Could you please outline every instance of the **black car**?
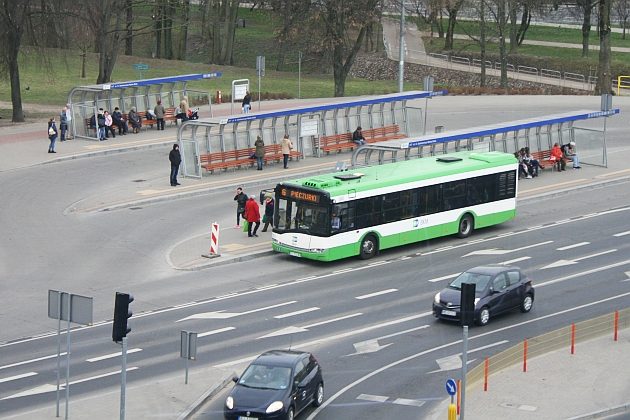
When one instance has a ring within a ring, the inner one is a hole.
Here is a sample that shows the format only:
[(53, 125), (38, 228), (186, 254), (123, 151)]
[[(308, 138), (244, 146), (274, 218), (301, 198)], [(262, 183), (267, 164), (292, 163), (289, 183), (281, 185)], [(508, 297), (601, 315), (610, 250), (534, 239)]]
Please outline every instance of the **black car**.
[(249, 365), (240, 378), (234, 377), (235, 385), (226, 400), (224, 410), (224, 419), (235, 420), (280, 419), (292, 420), (298, 414), (311, 404), (316, 407), (322, 404), (324, 397), (324, 385), (321, 368), (315, 357), (311, 354), (306, 352), (282, 350), (273, 350), (264, 353), (259, 356)]
[(460, 300), (462, 283), (472, 283), (476, 284), (475, 295), (475, 322), (479, 325), (486, 325), (491, 318), (503, 312), (518, 308), (525, 313), (530, 311), (533, 304), (535, 292), (530, 279), (517, 267), (498, 265), (492, 265), (472, 268), (462, 273), (444, 289), (435, 295), (433, 305), (433, 314), (436, 318), (460, 321)]

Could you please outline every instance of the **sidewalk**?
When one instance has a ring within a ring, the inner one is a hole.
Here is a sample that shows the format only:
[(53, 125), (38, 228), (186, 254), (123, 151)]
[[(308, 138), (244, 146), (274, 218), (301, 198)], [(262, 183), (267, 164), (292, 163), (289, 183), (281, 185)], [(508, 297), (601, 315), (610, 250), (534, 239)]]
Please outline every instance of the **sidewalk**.
[[(522, 365), (516, 365), (498, 372), (491, 372), (488, 381), (488, 391), (483, 392), (483, 382), (476, 383), (466, 394), (465, 419), (551, 420), (564, 419), (596, 419), (625, 412), (630, 419), (630, 365), (630, 329), (620, 330), (619, 340), (615, 343), (610, 334), (576, 345), (575, 354), (571, 356), (569, 348), (554, 351), (539, 357), (528, 360), (526, 373), (522, 371)], [(446, 397), (444, 402), (431, 414), (430, 419), (446, 419), (450, 400)]]

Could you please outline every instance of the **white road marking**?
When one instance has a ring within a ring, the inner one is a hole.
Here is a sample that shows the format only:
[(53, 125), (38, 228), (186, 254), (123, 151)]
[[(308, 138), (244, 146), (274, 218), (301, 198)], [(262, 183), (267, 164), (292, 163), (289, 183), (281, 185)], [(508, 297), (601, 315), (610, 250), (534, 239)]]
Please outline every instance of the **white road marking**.
[(21, 374), (9, 377), (4, 378), (0, 378), (0, 383), (3, 383), (21, 379), (24, 378), (34, 376), (38, 374), (35, 372), (29, 372), (27, 373)]
[(550, 240), (543, 242), (529, 245), (514, 249), (510, 250), (497, 249), (495, 248), (490, 249), (473, 251), (463, 256), (464, 257), (478, 255), (503, 255), (508, 253), (520, 251), (541, 246), (555, 242)]
[(534, 287), (538, 288), (565, 281), (578, 277), (606, 270), (610, 268), (613, 268), (625, 265), (630, 264), (630, 260), (627, 260), (608, 265), (577, 273), (563, 277), (557, 278), (546, 282), (540, 283), (536, 283)]
[(382, 402), (380, 403), (387, 401), (389, 397), (385, 396), (366, 394), (360, 394), (357, 398), (357, 399), (367, 401), (378, 402)]
[(563, 247), (558, 248), (555, 250), (562, 251), (579, 247), (590, 244), (590, 242), (581, 242), (579, 243), (578, 243), (570, 245)]
[(215, 330), (204, 332), (197, 335), (198, 338), (202, 338), (208, 336), (221, 333), (223, 332), (230, 331), (235, 329), (235, 327), (224, 327), (226, 328), (222, 328)]
[[(86, 359), (87, 362), (91, 363), (100, 361), (112, 358), (119, 357), (122, 355), (122, 350), (121, 352), (117, 352), (97, 357), (89, 359)], [(128, 349), (127, 354), (129, 354), (134, 353), (142, 351), (142, 349), (138, 348)]]
[(232, 313), (220, 311), (213, 312), (209, 312), (194, 314), (182, 319), (175, 321), (180, 322), (192, 319), (227, 319), (235, 317), (263, 311), (280, 307), (292, 304), (297, 303), (297, 301), (290, 301), (282, 303), (261, 308), (254, 309), (249, 311), (238, 313)]
[(378, 341), (382, 339), (390, 338), (399, 335), (405, 334), (409, 332), (416, 331), (422, 329), (428, 328), (430, 326), (428, 325), (421, 326), (390, 334), (372, 339), (367, 340), (355, 343), (353, 345), (355, 349), (355, 353), (349, 354), (346, 356), (358, 355), (356, 354), (373, 353), (379, 351), (393, 344), (394, 343), (390, 343), (385, 345), (380, 345)]
[(304, 326), (303, 328), (307, 329), (310, 328), (327, 324), (347, 319), (363, 315), (363, 313), (353, 313), (355, 314), (351, 314), (331, 319)]
[(398, 291), (399, 290), (394, 288), (392, 289), (388, 289), (368, 294), (359, 296), (356, 296), (355, 299), (360, 300), (382, 295), (387, 294)]
[(274, 331), (268, 334), (258, 337), (257, 340), (260, 339), (268, 338), (285, 335), (299, 333), (308, 331), (308, 329), (301, 327), (291, 326), (278, 330)]
[(561, 267), (569, 265), (577, 264), (577, 262), (587, 259), (607, 254), (612, 253), (617, 251), (617, 249), (613, 249), (605, 251), (589, 255), (583, 257), (575, 258), (571, 260), (558, 260), (550, 264), (540, 268), (541, 270), (551, 268)]
[(436, 278), (428, 280), (430, 282), (436, 282), (453, 278), (457, 277), (457, 276), (462, 273), (455, 273), (457, 274), (452, 274)]
[[(436, 359), (439, 369), (432, 371), (426, 373), (428, 374), (458, 369), (462, 369), (461, 368), (463, 364), (461, 359), (462, 353), (459, 353), (452, 355), (437, 359)], [(509, 342), (508, 340), (503, 340), (498, 342), (468, 350), (467, 354), (469, 354), (489, 348), (505, 344)], [(473, 359), (469, 359), (468, 364), (475, 360)]]
[(510, 260), (504, 261), (497, 264), (501, 265), (509, 265), (514, 263), (531, 259), (531, 257), (527, 256), (523, 256), (525, 257), (522, 257)]
[(615, 237), (619, 237), (623, 236), (630, 235), (630, 231), (627, 231), (619, 233), (612, 235)]
[(408, 406), (412, 406), (419, 407), (425, 404), (425, 401), (415, 400), (411, 399), (397, 398), (391, 403), (396, 404)]
[[(45, 384), (40, 386), (23, 391), (3, 398), (1, 399), (4, 400), (46, 393), (54, 391), (57, 389), (56, 385)], [(74, 385), (80, 383), (86, 382), (92, 380), (119, 374), (121, 373), (121, 369), (116, 371), (107, 373), (74, 381), (70, 382), (69, 385)], [(128, 372), (139, 369), (138, 367), (131, 367), (126, 370)], [(65, 389), (65, 383), (60, 385), (60, 389)]]
[[(7, 365), (1, 366), (0, 365), (0, 370), (8, 368), (10, 368), (23, 365), (40, 361), (55, 358), (58, 356), (55, 353), (54, 355), (46, 356), (38, 358), (28, 360)], [(61, 351), (60, 356), (64, 356), (68, 353), (66, 352), (62, 352)]]
[(312, 307), (288, 313), (275, 316), (274, 317), (274, 318), (279, 319), (281, 319), (306, 313), (318, 310), (321, 309), (318, 307)]
[[(425, 355), (431, 353), (462, 343), (462, 340), (456, 340), (403, 358), (381, 367), (369, 373), (347, 385), (326, 399), (321, 406), (313, 410), (306, 420), (314, 420), (317, 415), (340, 396), (350, 389), (383, 372), (391, 368)], [(537, 322), (544, 319), (581, 309), (598, 304), (628, 296), (630, 296), (630, 292), (622, 294), (574, 307), (561, 311), (508, 326), (476, 335), (469, 339), (472, 340), (522, 326), (528, 324)]]

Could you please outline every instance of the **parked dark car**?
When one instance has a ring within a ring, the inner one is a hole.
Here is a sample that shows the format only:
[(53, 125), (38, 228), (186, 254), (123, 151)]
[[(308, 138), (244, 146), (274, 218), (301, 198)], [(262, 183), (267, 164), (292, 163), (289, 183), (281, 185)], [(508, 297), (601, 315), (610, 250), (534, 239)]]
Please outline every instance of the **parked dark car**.
[(321, 368), (315, 357), (310, 353), (297, 351), (273, 350), (264, 353), (259, 356), (249, 365), (240, 378), (234, 377), (235, 385), (226, 400), (224, 408), (224, 418), (231, 420), (245, 420), (274, 419), (291, 420), (311, 404), (316, 407), (322, 404), (324, 397), (324, 385)]
[(479, 325), (486, 325), (491, 318), (503, 312), (518, 308), (525, 313), (530, 311), (534, 301), (535, 291), (531, 281), (518, 267), (498, 265), (492, 265), (472, 268), (462, 273), (444, 289), (435, 295), (433, 306), (433, 314), (436, 318), (460, 321), (460, 307), (461, 283), (472, 283), (476, 284), (474, 321)]

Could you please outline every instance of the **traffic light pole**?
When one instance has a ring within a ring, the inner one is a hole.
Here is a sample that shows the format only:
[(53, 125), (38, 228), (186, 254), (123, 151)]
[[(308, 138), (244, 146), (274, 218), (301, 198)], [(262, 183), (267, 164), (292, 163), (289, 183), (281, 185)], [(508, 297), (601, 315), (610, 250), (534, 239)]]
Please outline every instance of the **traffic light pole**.
[(121, 381), (120, 408), (120, 420), (124, 420), (125, 418), (126, 383), (127, 347), (127, 338), (126, 336), (122, 338), (122, 358)]
[(467, 364), (468, 340), (468, 327), (466, 324), (463, 328), (463, 346), (462, 361), (461, 397), (460, 420), (464, 420), (465, 404), (466, 386)]

